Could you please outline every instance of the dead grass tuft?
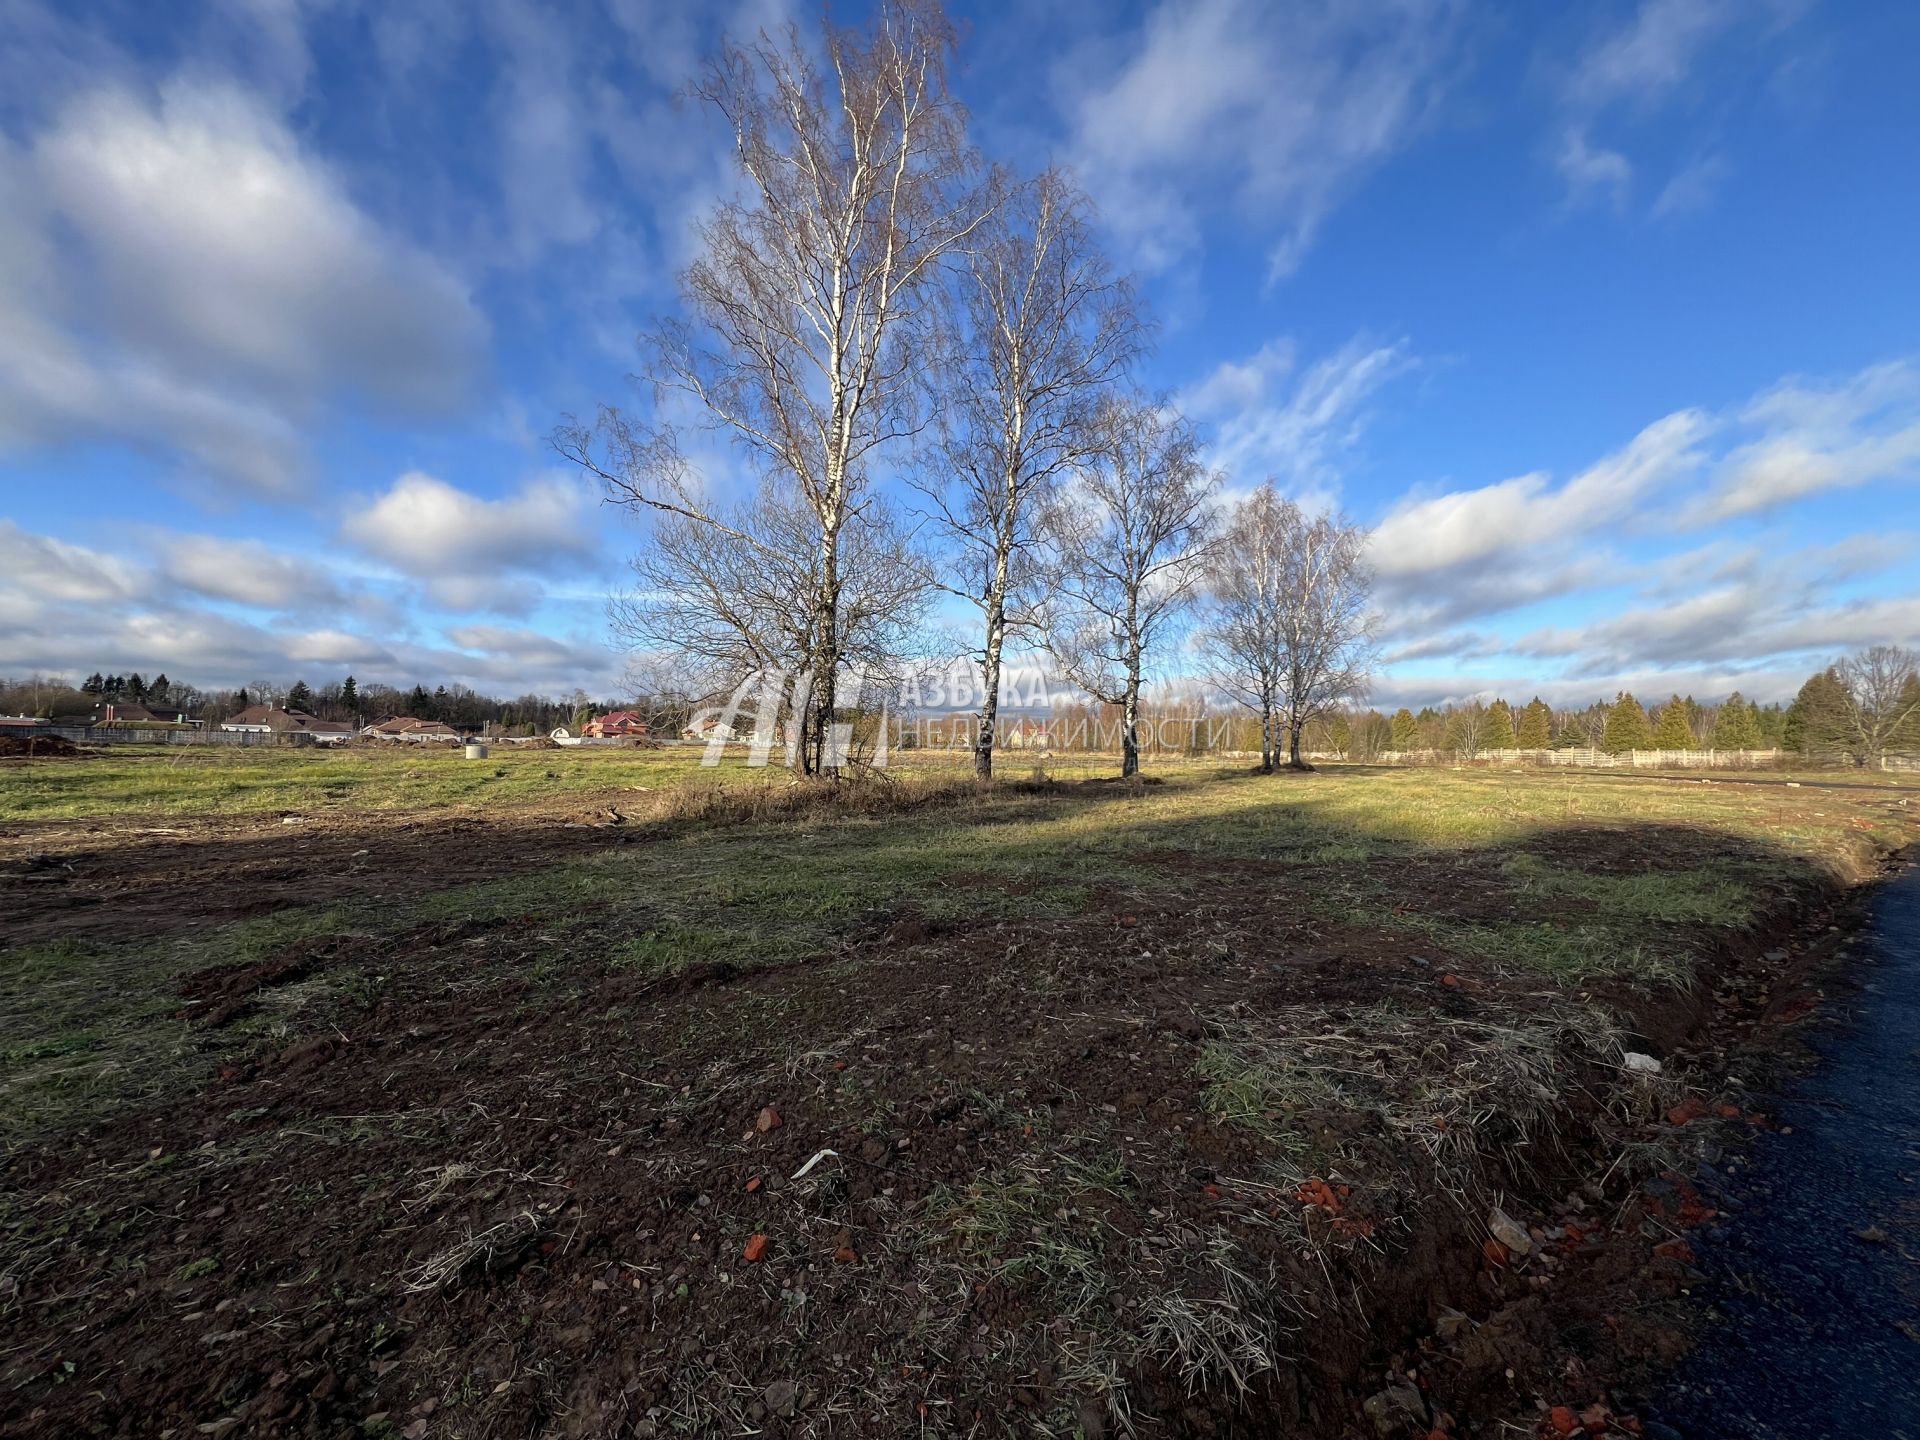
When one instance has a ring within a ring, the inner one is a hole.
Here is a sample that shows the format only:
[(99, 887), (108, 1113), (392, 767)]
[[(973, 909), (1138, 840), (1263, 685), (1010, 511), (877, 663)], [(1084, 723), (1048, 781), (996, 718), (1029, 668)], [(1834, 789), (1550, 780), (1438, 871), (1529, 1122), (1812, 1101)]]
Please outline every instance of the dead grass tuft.
[(1230, 1022), (1221, 1035), (1204, 1046), (1196, 1068), (1206, 1083), (1202, 1102), (1222, 1120), (1266, 1135), (1287, 1159), (1276, 1179), (1287, 1185), (1301, 1184), (1309, 1168), (1324, 1169), (1331, 1157), (1317, 1153), (1310, 1121), (1329, 1112), (1374, 1116), (1454, 1185), (1471, 1186), (1484, 1159), (1497, 1148), (1509, 1157), (1534, 1142), (1582, 1079), (1582, 1061), (1618, 1068), (1620, 1035), (1602, 1012), (1559, 1004), (1555, 1015), (1496, 1023), (1381, 1005), (1338, 1012), (1306, 1005), (1261, 1018), (1258, 1027), (1245, 1020)]
[(403, 1289), (410, 1294), (441, 1289), (455, 1282), (474, 1266), (492, 1267), (498, 1262), (518, 1255), (547, 1228), (545, 1218), (528, 1209), (477, 1232), (471, 1232), (461, 1239), (437, 1251), (401, 1275)]

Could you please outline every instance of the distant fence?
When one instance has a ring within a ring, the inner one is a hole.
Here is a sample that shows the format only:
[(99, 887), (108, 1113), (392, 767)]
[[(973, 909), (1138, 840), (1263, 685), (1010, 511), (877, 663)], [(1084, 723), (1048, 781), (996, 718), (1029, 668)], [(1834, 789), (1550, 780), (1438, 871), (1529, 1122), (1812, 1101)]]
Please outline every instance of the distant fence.
[(279, 737), (272, 733), (196, 728), (135, 728), (115, 726), (38, 726), (5, 731), (28, 740), (52, 736), (87, 745), (116, 744), (259, 746), (272, 745)]
[(1737, 769), (1778, 768), (1785, 753), (1780, 750), (1637, 750), (1615, 754), (1591, 748), (1573, 749), (1483, 750), (1470, 757), (1446, 750), (1423, 750), (1381, 753), (1380, 760), (1390, 763), (1425, 764), (1474, 763), (1501, 765), (1566, 766), (1597, 768), (1692, 768)]

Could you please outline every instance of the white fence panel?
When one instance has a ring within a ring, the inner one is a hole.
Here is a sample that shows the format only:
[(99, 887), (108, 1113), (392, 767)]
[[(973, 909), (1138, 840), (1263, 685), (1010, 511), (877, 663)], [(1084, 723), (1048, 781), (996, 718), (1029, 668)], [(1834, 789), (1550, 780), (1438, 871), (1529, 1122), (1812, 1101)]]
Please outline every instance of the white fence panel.
[(1381, 753), (1380, 760), (1389, 763), (1426, 764), (1479, 763), (1499, 765), (1565, 766), (1592, 768), (1752, 769), (1777, 767), (1784, 753), (1778, 750), (1639, 750), (1616, 755), (1590, 748), (1551, 750), (1486, 750), (1468, 758), (1446, 750), (1391, 751)]

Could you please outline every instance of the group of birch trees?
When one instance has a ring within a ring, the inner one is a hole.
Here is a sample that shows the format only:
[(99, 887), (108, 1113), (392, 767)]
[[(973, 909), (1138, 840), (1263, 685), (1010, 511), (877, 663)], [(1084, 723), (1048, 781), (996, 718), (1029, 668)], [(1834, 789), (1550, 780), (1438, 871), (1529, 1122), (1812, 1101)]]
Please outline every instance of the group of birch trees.
[[(1222, 685), (1261, 713), (1266, 767), (1316, 713), (1358, 691), (1370, 652), (1362, 533), (1336, 519), (1310, 518), (1268, 486), (1230, 507), (1187, 421), (1133, 378), (1149, 334), (1133, 289), (1101, 253), (1088, 200), (1062, 170), (1021, 177), (981, 161), (947, 79), (956, 36), (937, 0), (882, 0), (867, 25), (726, 42), (692, 89), (730, 132), (736, 186), (698, 227), (698, 257), (681, 275), (681, 313), (642, 339), (652, 402), (643, 421), (615, 408), (556, 432), (556, 447), (652, 524), (617, 625), (634, 650), (672, 655), (696, 686), (718, 692), (756, 672), (795, 675), (786, 704), (804, 774), (837, 774), (836, 717), (860, 698), (842, 693), (850, 674), (892, 684), (925, 648), (925, 617), (944, 592), (978, 609), (971, 651), (985, 681), (974, 750), (977, 771), (990, 775), (1009, 643), (1045, 648), (1065, 678), (1124, 713), (1124, 773), (1138, 768), (1135, 728), (1148, 668), (1201, 654)], [(753, 484), (716, 485), (713, 466), (745, 460)], [(1201, 645), (1183, 652), (1198, 616)]]

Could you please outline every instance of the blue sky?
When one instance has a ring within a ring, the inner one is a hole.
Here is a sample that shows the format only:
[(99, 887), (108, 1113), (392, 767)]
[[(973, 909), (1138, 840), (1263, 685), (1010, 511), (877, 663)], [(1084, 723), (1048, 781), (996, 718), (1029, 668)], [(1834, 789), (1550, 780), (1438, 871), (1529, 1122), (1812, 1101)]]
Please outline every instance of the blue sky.
[[(1905, 3), (1679, 0), (1573, 6), (1201, 0), (1189, 4), (971, 7), (957, 86), (995, 159), (1072, 165), (1100, 207), (1108, 245), (1141, 279), (1161, 340), (1142, 378), (1180, 397), (1236, 486), (1266, 478), (1370, 525), (1388, 633), (1378, 704), (1497, 694), (1581, 702), (1619, 689), (1784, 697), (1821, 661), (1856, 644), (1920, 639), (1920, 164), (1920, 8)], [(672, 100), (717, 34), (814, 14), (771, 0), (702, 8), (651, 0), (539, 5), (529, 0), (224, 0), (166, 6), (0, 0), (0, 673), (142, 669), (211, 684), (339, 678), (611, 693), (622, 664), (608, 649), (604, 605), (640, 535), (558, 462), (544, 438), (565, 415), (631, 398), (632, 336), (672, 304), (695, 218), (727, 185), (724, 145), (707, 117)]]

